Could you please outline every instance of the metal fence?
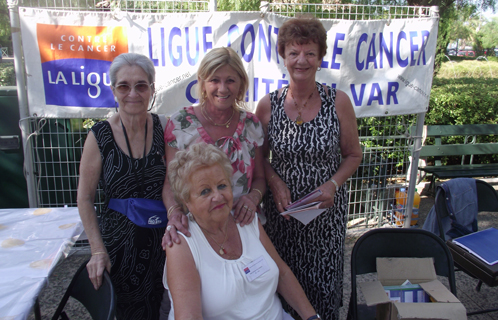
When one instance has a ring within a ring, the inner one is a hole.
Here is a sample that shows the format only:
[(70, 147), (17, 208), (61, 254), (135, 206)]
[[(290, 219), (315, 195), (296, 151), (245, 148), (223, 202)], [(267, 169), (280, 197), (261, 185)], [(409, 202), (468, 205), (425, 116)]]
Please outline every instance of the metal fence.
[[(409, 148), (412, 142), (409, 136), (410, 126), (416, 125), (418, 115), (358, 118), (358, 127), (363, 153), (363, 161), (357, 171), (348, 181), (350, 193), (349, 227), (371, 227), (389, 223), (392, 215), (392, 205), (395, 201), (394, 190), (402, 186), (407, 186), (406, 178), (408, 170), (410, 153)], [(37, 207), (75, 206), (78, 181), (79, 163), (88, 128), (83, 127), (85, 119), (52, 119), (31, 118), (22, 120), (30, 122), (33, 167), (36, 183)], [(292, 16), (301, 13), (313, 14), (320, 18), (359, 20), (427, 17), (430, 13), (429, 7), (357, 5), (301, 4), (286, 4), (273, 3), (262, 6), (262, 10), (279, 14)], [(188, 12), (209, 11), (214, 5), (212, 1), (172, 1), (168, 0), (142, 1), (57, 0), (53, 1), (29, 0), (19, 0), (19, 6), (88, 11), (107, 10), (121, 10), (129, 12)], [(103, 199), (100, 189), (96, 198), (98, 208), (102, 204)]]
[(305, 3), (285, 3), (273, 2), (268, 4), (268, 11), (287, 16), (294, 16), (298, 14), (311, 14), (321, 19), (361, 20), (402, 19), (425, 17), (430, 16), (431, 12), (434, 8), (429, 7), (409, 6), (396, 5), (396, 6), (380, 4), (339, 4), (317, 3), (303, 4)]
[(131, 13), (171, 13), (194, 12), (206, 12), (210, 10), (210, 5), (214, 2), (207, 0), (153, 0), (151, 1), (123, 0), (40, 0), (19, 0), (17, 5), (24, 7), (29, 7), (76, 11), (101, 11), (120, 10)]

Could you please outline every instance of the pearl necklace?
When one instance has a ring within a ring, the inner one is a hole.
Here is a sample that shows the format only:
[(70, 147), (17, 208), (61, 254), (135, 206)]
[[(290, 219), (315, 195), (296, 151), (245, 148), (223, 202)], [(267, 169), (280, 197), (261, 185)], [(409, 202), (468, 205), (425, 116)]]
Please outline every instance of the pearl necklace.
[(224, 126), (227, 128), (229, 128), (235, 112), (233, 106), (232, 109), (232, 113), (230, 117), (226, 123), (220, 124), (216, 123), (207, 113), (204, 108), (204, 103), (201, 107), (202, 115), (214, 125), (217, 126)]
[(295, 106), (298, 112), (298, 116), (296, 118), (294, 122), (298, 125), (300, 126), (301, 125), (305, 122), (304, 121), (302, 118), (302, 110), (306, 108), (307, 104), (313, 95), (315, 91), (315, 88), (311, 93), (308, 98), (305, 102), (301, 108), (299, 108), (297, 103), (293, 95), (293, 94), (292, 90), (289, 90)]

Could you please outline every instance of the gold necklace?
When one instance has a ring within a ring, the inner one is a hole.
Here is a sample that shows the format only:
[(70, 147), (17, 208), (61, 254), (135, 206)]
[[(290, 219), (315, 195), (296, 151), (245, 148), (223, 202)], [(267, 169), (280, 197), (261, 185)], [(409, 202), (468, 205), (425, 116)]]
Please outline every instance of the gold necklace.
[(305, 122), (304, 121), (302, 118), (302, 110), (306, 108), (307, 104), (313, 95), (315, 91), (315, 88), (311, 93), (306, 101), (300, 109), (293, 95), (292, 89), (291, 91), (290, 89), (290, 93), (293, 100), (296, 108), (298, 112), (298, 116), (296, 118), (294, 122), (298, 125), (300, 126), (301, 125)]
[(201, 110), (204, 117), (210, 121), (213, 125), (218, 126), (224, 126), (227, 128), (229, 128), (235, 112), (233, 106), (232, 109), (232, 113), (230, 117), (226, 123), (220, 124), (216, 123), (207, 113), (204, 108), (205, 105), (204, 104), (201, 106)]
[(229, 217), (228, 217), (225, 223), (225, 227), (224, 225), (225, 230), (224, 233), (225, 233), (225, 237), (223, 242), (221, 245), (212, 237), (208, 231), (198, 224), (199, 226), (205, 233), (206, 234), (220, 247), (219, 252), (220, 256), (221, 255), (227, 254), (226, 249), (225, 251), (224, 245), (227, 240), (228, 233), (227, 232), (227, 228)]

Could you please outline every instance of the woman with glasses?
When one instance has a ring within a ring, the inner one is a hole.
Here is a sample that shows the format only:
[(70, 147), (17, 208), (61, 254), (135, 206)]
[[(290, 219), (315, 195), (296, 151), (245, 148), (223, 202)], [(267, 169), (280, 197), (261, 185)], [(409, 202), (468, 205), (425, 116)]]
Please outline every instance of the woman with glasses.
[[(80, 177), (78, 189), (78, 208), (91, 248), (92, 255), (87, 267), (91, 281), (96, 289), (102, 284), (102, 275), (105, 269), (110, 273), (117, 296), (116, 319), (158, 319), (163, 292), (162, 279), (165, 257), (165, 253), (161, 247), (161, 241), (167, 221), (161, 195), (166, 172), (163, 159), (165, 153), (162, 127), (158, 116), (148, 112), (153, 104), (155, 71), (153, 63), (146, 56), (134, 53), (125, 53), (116, 57), (109, 68), (111, 87), (118, 112), (108, 119), (94, 125), (89, 133), (84, 146), (80, 167)], [(95, 208), (95, 193), (100, 181), (105, 197), (105, 201), (98, 218)], [(159, 202), (163, 209), (151, 214), (151, 208)]]

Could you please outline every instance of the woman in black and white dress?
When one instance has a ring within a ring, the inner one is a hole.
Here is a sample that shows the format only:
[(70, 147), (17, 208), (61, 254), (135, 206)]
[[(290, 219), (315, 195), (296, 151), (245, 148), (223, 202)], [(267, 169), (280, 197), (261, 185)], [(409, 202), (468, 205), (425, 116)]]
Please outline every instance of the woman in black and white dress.
[[(302, 17), (288, 20), (279, 30), (278, 51), (283, 58), (290, 77), (290, 85), (269, 94), (259, 102), (256, 114), (261, 121), (265, 132), (264, 155), (269, 158), (271, 150), (271, 162), (265, 162), (265, 173), (269, 189), (264, 201), (264, 206), (267, 219), (265, 229), (280, 255), (296, 276), (313, 306), (323, 319), (338, 319), (342, 299), (344, 251), (348, 204), (347, 191), (344, 183), (355, 172), (361, 161), (361, 153), (354, 110), (349, 97), (343, 92), (316, 82), (315, 77), (326, 51), (326, 32), (320, 21), (315, 18)], [(316, 189), (320, 189), (324, 193), (314, 201), (323, 201), (320, 207), (328, 209), (306, 226), (294, 218), (286, 219), (280, 215), (287, 205)]]
[[(136, 214), (148, 222), (147, 215), (151, 213), (148, 204), (154, 201), (162, 205), (162, 190), (166, 173), (164, 162), (165, 149), (162, 126), (158, 115), (148, 112), (154, 93), (155, 70), (152, 61), (144, 55), (133, 53), (124, 53), (115, 58), (110, 68), (111, 87), (118, 107), (118, 112), (105, 121), (99, 122), (92, 127), (85, 143), (80, 166), (80, 177), (78, 189), (78, 208), (91, 248), (92, 256), (87, 266), (89, 276), (96, 289), (101, 285), (104, 268), (109, 272), (117, 295), (116, 319), (159, 319), (160, 307), (164, 290), (162, 283), (165, 255), (161, 245), (167, 219), (163, 217), (162, 226), (157, 223), (157, 217), (153, 217), (153, 225), (145, 227), (137, 224), (133, 215), (126, 215), (110, 208), (110, 200), (125, 201), (132, 198), (136, 202), (142, 200), (146, 201), (146, 209)], [(94, 205), (96, 189), (100, 180), (106, 200), (98, 221)]]

